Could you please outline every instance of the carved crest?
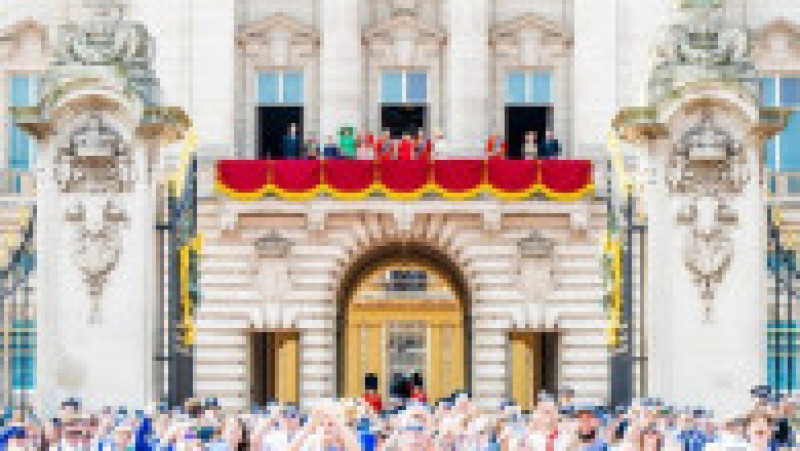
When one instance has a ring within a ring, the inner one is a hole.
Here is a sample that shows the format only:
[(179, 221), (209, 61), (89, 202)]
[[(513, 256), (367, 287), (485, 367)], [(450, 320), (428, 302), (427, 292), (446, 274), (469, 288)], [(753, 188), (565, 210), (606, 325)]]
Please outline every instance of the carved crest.
[(730, 25), (725, 22), (721, 8), (691, 5), (685, 8), (683, 20), (671, 27), (663, 44), (658, 47), (656, 65), (652, 73), (649, 84), (651, 100), (656, 102), (673, 94), (687, 84), (703, 81), (721, 82), (736, 82), (756, 97), (758, 93), (758, 80), (751, 56), (750, 39), (747, 31)]
[(268, 234), (258, 239), (255, 244), (256, 253), (258, 257), (262, 259), (269, 258), (285, 258), (289, 253), (291, 246), (291, 242), (287, 239), (283, 237), (275, 230), (271, 230)]
[(85, 115), (69, 136), (66, 146), (58, 149), (55, 162), (57, 180), (62, 193), (119, 193), (128, 192), (132, 189), (133, 177), (133, 161), (130, 147), (125, 143), (121, 134), (100, 113), (94, 112)]
[(721, 282), (729, 267), (733, 256), (733, 244), (730, 237), (732, 225), (737, 221), (737, 214), (729, 205), (729, 197), (739, 195), (750, 179), (743, 146), (726, 130), (716, 125), (711, 111), (703, 111), (699, 122), (682, 133), (674, 146), (666, 175), (669, 188), (675, 194), (685, 195), (677, 218), (677, 223), (688, 227), (683, 250), (685, 264), (700, 289), (704, 305), (704, 315), (706, 322), (711, 319), (715, 285)]

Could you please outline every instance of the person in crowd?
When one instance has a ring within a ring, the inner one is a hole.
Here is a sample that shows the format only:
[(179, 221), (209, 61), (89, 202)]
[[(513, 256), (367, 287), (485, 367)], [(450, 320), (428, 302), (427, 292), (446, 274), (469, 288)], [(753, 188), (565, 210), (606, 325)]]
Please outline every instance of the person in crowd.
[(523, 145), (523, 158), (527, 160), (533, 160), (537, 159), (538, 155), (538, 151), (537, 134), (535, 131), (529, 131), (525, 133)]
[(397, 151), (397, 159), (402, 160), (409, 160), (413, 159), (414, 149), (414, 142), (411, 137), (410, 133), (404, 132), (400, 141)]
[(383, 402), (381, 396), (378, 392), (378, 378), (376, 374), (372, 373), (368, 373), (365, 377), (365, 391), (362, 397), (363, 400), (374, 412), (379, 413), (383, 410)]
[(431, 140), (426, 138), (422, 129), (421, 128), (418, 132), (416, 144), (417, 148), (417, 158), (426, 161), (430, 161), (431, 158), (432, 146)]
[(356, 147), (355, 130), (351, 127), (343, 127), (340, 133), (339, 151), (341, 159), (349, 159), (351, 160), (356, 158)]
[(375, 139), (374, 144), (374, 157), (376, 160), (383, 161), (392, 160), (391, 151), (391, 138), (389, 130), (384, 130), (380, 136)]
[(358, 145), (357, 158), (360, 160), (374, 160), (373, 152), (373, 148), (372, 135), (365, 134), (361, 135), (358, 141)]
[(339, 157), (338, 148), (336, 143), (332, 135), (328, 135), (326, 142), (322, 150), (322, 158), (320, 159), (327, 160), (338, 159)]
[(419, 373), (415, 373), (412, 375), (411, 382), (410, 399), (423, 404), (427, 404), (428, 401), (427, 394), (424, 389), (424, 385), (422, 375)]
[(297, 125), (293, 123), (289, 126), (287, 134), (283, 137), (282, 146), (282, 151), (284, 159), (296, 159), (300, 156), (299, 152), (300, 150), (301, 140), (297, 132)]
[(315, 133), (309, 133), (307, 139), (304, 144), (304, 158), (310, 160), (314, 160), (318, 159), (320, 154), (319, 149), (320, 144), (317, 140)]
[(437, 129), (434, 133), (434, 138), (432, 142), (432, 153), (433, 159), (448, 159), (450, 156), (450, 150), (449, 145), (444, 135), (441, 130)]
[(552, 130), (548, 129), (545, 133), (545, 139), (542, 141), (539, 156), (542, 159), (556, 159), (560, 156), (561, 152), (561, 147), (559, 141), (555, 138)]
[(683, 451), (701, 451), (705, 448), (708, 441), (705, 432), (698, 427), (697, 422), (697, 417), (699, 412), (693, 412), (685, 411), (679, 414), (675, 440), (680, 446)]

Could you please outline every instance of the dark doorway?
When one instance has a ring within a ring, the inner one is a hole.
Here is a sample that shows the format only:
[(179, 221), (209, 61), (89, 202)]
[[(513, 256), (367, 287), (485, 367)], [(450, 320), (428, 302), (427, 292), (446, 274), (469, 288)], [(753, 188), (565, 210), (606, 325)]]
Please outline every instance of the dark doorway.
[(253, 332), (250, 336), (249, 350), (250, 356), (250, 398), (251, 405), (258, 406), (264, 406), (276, 398), (276, 377), (274, 353), (274, 334), (263, 332)]
[(420, 129), (426, 130), (427, 107), (420, 105), (385, 105), (381, 107), (381, 130), (389, 130), (392, 138), (401, 138), (404, 133), (408, 133), (415, 137)]
[(303, 107), (297, 106), (261, 106), (257, 108), (258, 121), (257, 128), (258, 132), (257, 141), (258, 158), (263, 159), (283, 159), (282, 144), (283, 138), (288, 132), (291, 123), (297, 124), (297, 134), (302, 140), (303, 134)]
[(508, 145), (508, 154), (510, 158), (515, 159), (522, 158), (522, 151), (525, 134), (529, 131), (535, 131), (537, 134), (537, 141), (541, 144), (544, 138), (545, 132), (548, 128), (552, 126), (552, 107), (548, 106), (507, 106), (505, 110), (505, 134)]
[(530, 409), (537, 404), (539, 393), (544, 392), (551, 394), (557, 394), (559, 354), (559, 341), (557, 332), (545, 331), (515, 331), (510, 333), (509, 339), (510, 349), (509, 361), (510, 379), (510, 392), (517, 403), (525, 409)]

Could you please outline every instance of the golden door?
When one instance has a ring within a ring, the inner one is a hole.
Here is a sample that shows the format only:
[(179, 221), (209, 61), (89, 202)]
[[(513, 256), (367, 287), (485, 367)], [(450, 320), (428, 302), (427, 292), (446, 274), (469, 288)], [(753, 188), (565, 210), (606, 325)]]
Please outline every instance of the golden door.
[[(345, 368), (345, 396), (358, 397), (363, 391), (364, 376), (370, 372), (378, 375), (380, 391), (384, 399), (388, 399), (390, 378), (393, 372), (404, 372), (419, 371), (424, 377), (424, 387), (432, 401), (464, 388), (464, 334), (462, 314), (457, 304), (451, 303), (442, 304), (432, 303), (428, 300), (394, 300), (390, 302), (380, 302), (351, 306), (348, 312), (346, 325), (343, 368)], [(410, 349), (397, 348), (396, 341), (404, 338), (411, 343)]]

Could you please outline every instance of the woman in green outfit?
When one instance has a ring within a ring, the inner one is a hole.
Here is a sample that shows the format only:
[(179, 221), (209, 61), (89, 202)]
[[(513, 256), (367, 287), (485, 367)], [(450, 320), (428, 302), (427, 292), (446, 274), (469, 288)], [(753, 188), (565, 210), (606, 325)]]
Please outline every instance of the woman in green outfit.
[(339, 152), (342, 159), (355, 159), (356, 155), (356, 149), (355, 130), (351, 127), (343, 127), (340, 134)]

